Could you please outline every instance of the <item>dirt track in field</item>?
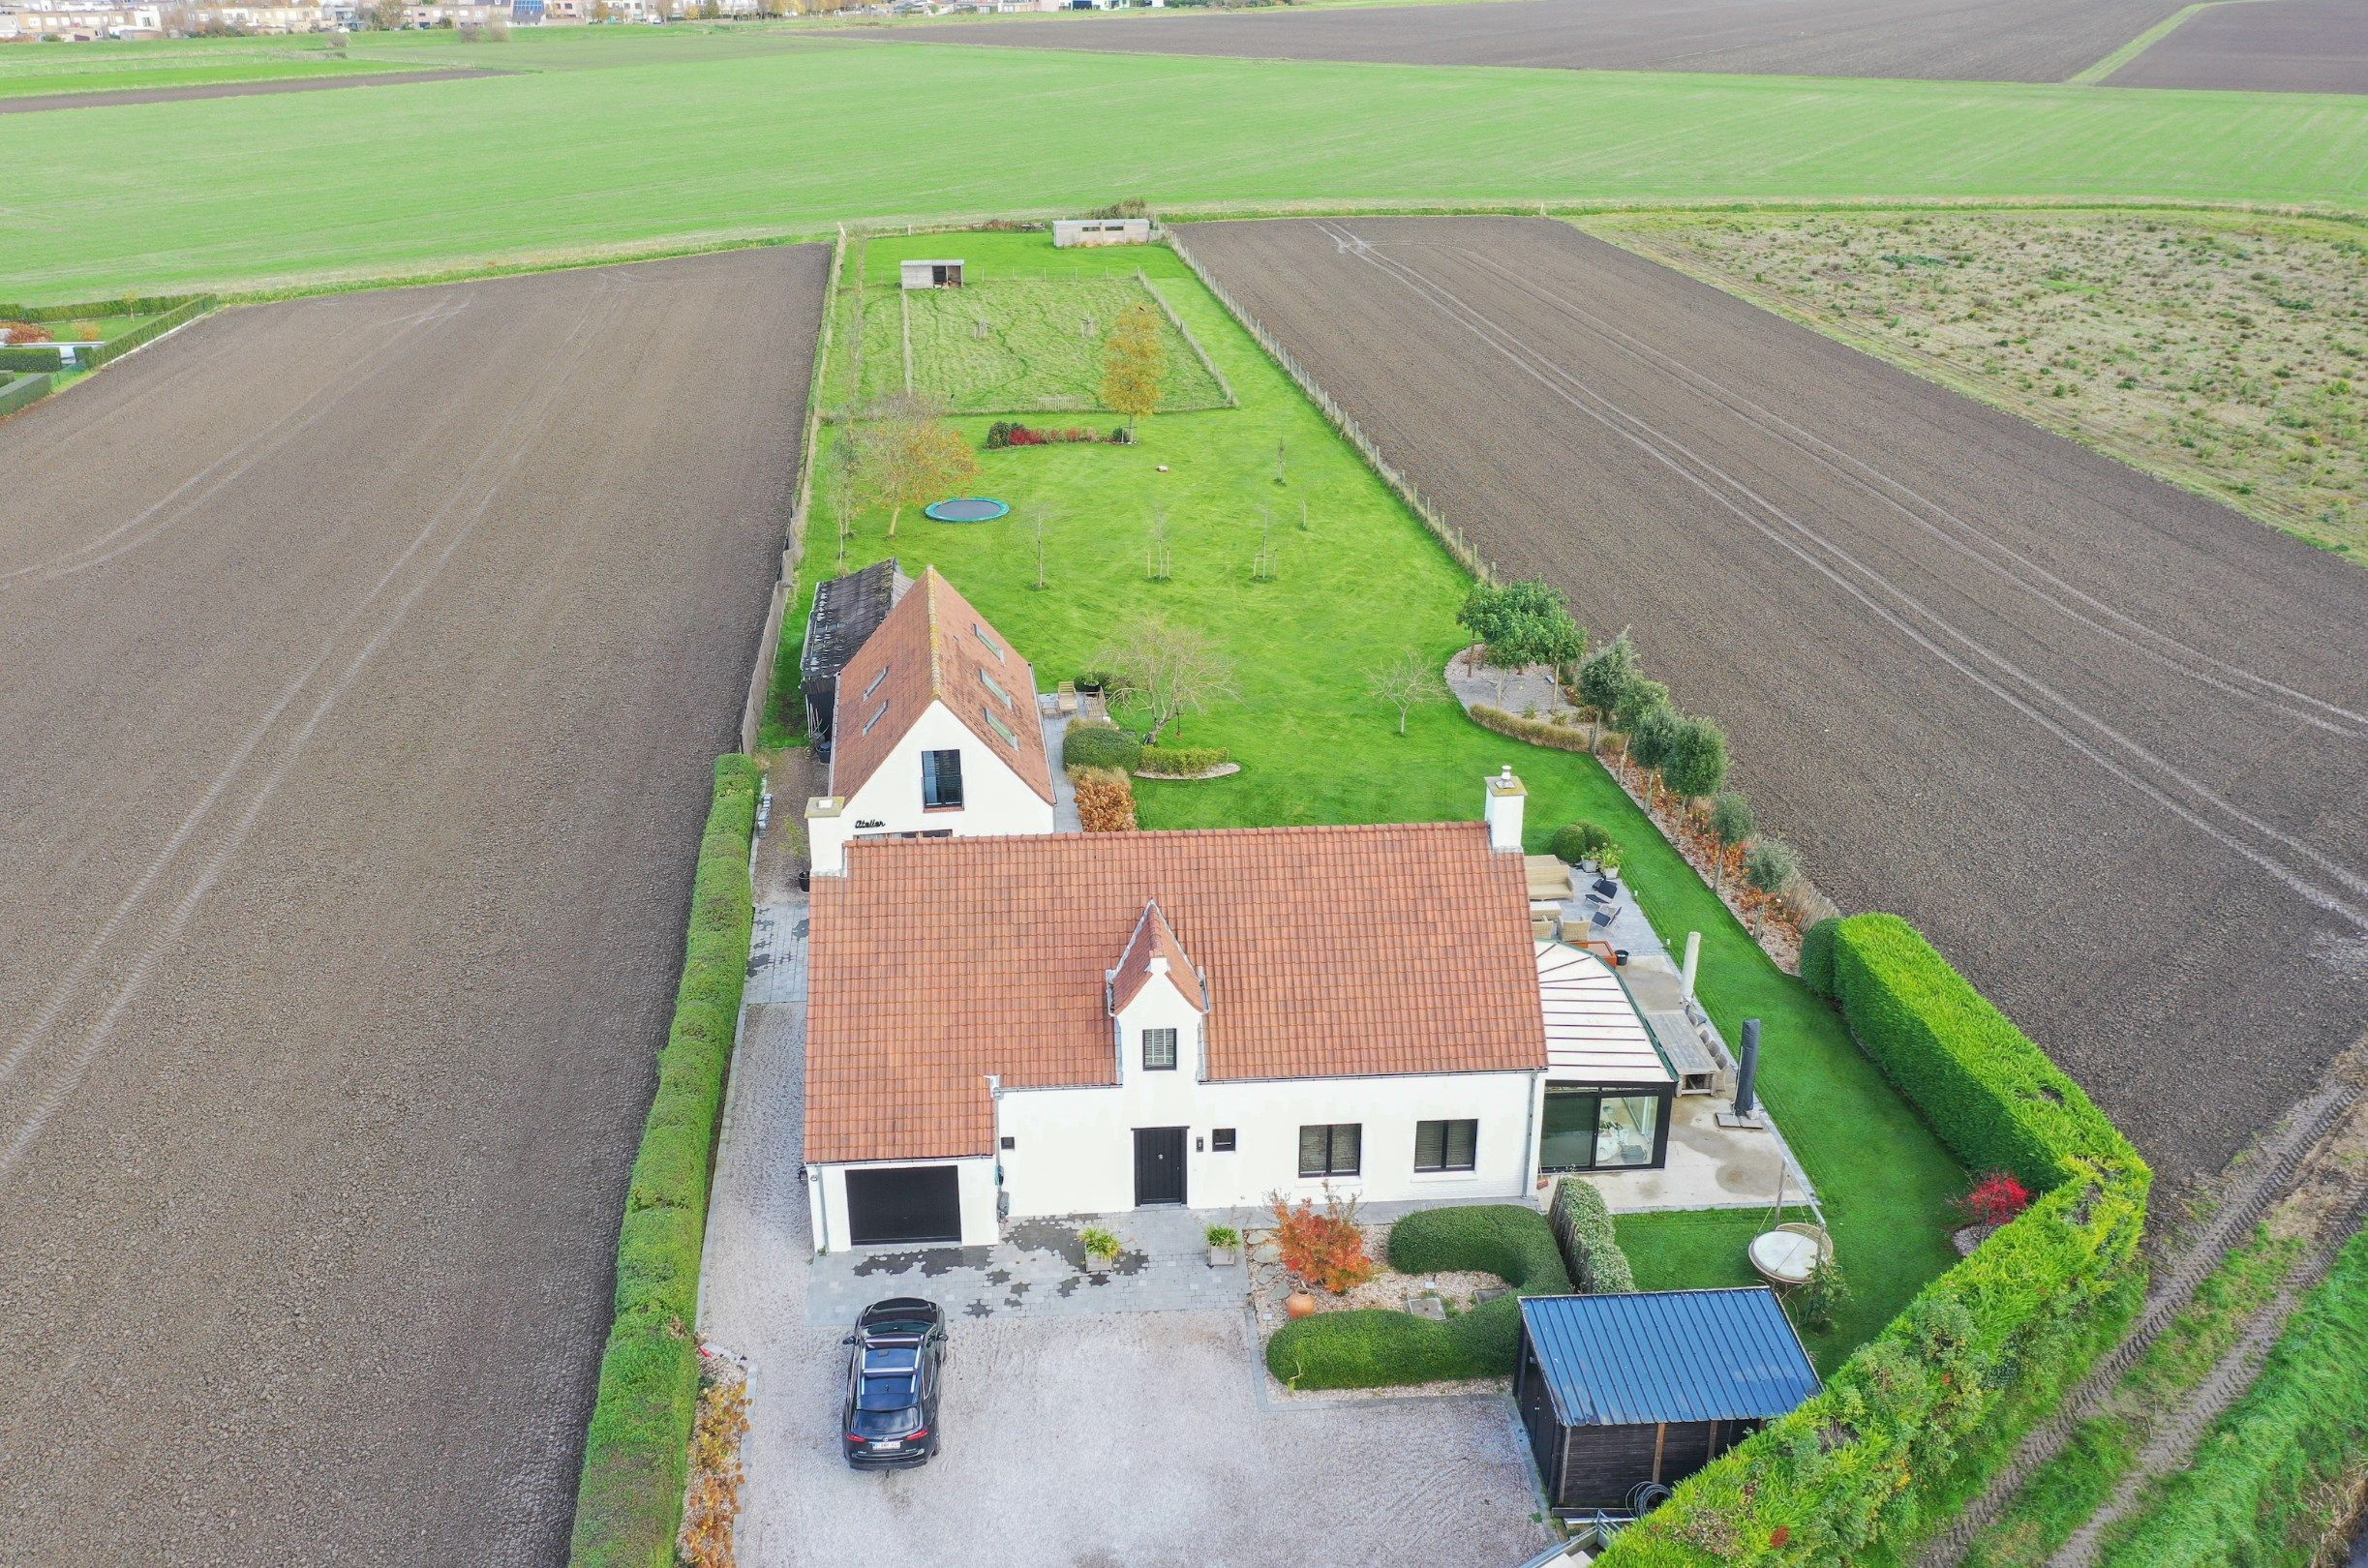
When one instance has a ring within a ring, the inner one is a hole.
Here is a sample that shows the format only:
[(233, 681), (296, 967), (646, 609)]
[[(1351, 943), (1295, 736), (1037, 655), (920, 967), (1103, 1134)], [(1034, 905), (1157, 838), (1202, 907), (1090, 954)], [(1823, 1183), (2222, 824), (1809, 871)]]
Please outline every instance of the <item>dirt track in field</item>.
[(2368, 8), (2353, 0), (2241, 0), (2198, 12), (2106, 80), (2109, 86), (2188, 88), (2368, 94)]
[(357, 87), (440, 81), (509, 75), (499, 71), (457, 68), (410, 72), (357, 73), (348, 76), (199, 84), (171, 88), (136, 88), (76, 93), (47, 94), (0, 99), (0, 114), (113, 106)]
[(1129, 52), (1464, 66), (1494, 66), (1967, 80), (2055, 81), (2074, 75), (2181, 8), (2181, 0), (1493, 0), (1489, 3), (1347, 10), (1097, 15), (998, 18), (865, 31), (864, 39)]
[(1740, 784), (1842, 906), (1906, 914), (2093, 1091), (2172, 1180), (2220, 1166), (2368, 1027), (2368, 572), (1568, 227), (1542, 220), (1304, 220), (1184, 227), (1184, 241), (1503, 571), (1552, 578), (1598, 633), (1632, 624), (1649, 670), (1729, 729)]
[(812, 246), (252, 308), (205, 319), (0, 426), (0, 1563), (535, 1564), (563, 1561), (582, 1435), (608, 1314), (616, 1223), (672, 995), (712, 757), (732, 744), (791, 494), (828, 256)]

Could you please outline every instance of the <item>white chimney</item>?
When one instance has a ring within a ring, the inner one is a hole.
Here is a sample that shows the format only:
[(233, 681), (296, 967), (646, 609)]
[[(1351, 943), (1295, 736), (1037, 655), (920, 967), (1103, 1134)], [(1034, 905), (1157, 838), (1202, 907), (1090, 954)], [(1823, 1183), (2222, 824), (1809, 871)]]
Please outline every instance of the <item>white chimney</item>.
[(1501, 772), (1487, 781), (1485, 819), (1490, 846), (1493, 851), (1521, 853), (1526, 791), (1507, 764)]
[(849, 822), (845, 814), (845, 800), (835, 797), (809, 798), (805, 811), (810, 866), (813, 876), (843, 876), (845, 869), (844, 848), (850, 833)]

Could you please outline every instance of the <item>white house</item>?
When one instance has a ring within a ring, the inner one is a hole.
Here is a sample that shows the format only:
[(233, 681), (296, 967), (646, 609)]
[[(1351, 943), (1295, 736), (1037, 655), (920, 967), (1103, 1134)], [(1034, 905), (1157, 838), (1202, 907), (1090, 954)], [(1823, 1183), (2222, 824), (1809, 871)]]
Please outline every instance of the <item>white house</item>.
[(806, 1151), (817, 1247), (993, 1241), (1000, 1218), (1106, 1213), (1140, 1206), (1260, 1207), (1274, 1193), (1315, 1197), (1327, 1186), (1373, 1200), (1521, 1198), (1533, 1191), (1549, 1067), (1548, 1034), (1518, 837), (1519, 791), (1491, 792), (1491, 823), (1253, 829), (851, 844), (842, 876), (815, 879), (811, 910)]
[(828, 741), (831, 794), (808, 800), (805, 813), (812, 871), (817, 879), (841, 875), (850, 841), (874, 838), (1047, 834), (1053, 830), (1055, 799), (1032, 668), (932, 567), (899, 591), (894, 562), (885, 562), (888, 608), (858, 648), (830, 676)]

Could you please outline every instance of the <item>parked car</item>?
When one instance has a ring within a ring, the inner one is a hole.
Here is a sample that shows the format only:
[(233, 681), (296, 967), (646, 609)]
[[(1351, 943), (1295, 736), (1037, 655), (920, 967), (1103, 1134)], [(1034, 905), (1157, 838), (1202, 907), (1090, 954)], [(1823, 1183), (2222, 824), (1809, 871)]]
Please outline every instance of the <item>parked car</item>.
[(939, 1401), (948, 1339), (943, 1312), (932, 1302), (916, 1298), (892, 1298), (867, 1307), (843, 1343), (852, 1347), (842, 1412), (842, 1437), (847, 1463), (858, 1468), (918, 1466), (940, 1449)]

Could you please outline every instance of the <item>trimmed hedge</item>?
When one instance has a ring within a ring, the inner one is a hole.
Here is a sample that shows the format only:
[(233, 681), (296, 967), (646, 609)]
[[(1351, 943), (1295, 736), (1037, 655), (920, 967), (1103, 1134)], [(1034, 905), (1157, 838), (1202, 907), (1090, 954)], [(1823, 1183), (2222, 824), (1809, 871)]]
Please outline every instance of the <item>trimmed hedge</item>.
[(18, 303), (0, 303), (0, 318), (41, 323), (115, 316), (137, 316), (173, 311), (202, 296), (180, 295), (149, 296), (129, 295), (113, 299), (90, 300), (45, 306), (35, 306)]
[(1799, 977), (1806, 989), (1819, 998), (1830, 1002), (1836, 999), (1834, 969), (1835, 941), (1839, 922), (1837, 919), (1830, 917), (1812, 923), (1803, 934), (1799, 957)]
[(1599, 1559), (1604, 1568), (1696, 1568), (1849, 1563), (1874, 1552), (1896, 1562), (1977, 1491), (2019, 1439), (2125, 1330), (2141, 1304), (2145, 1275), (2139, 1252), (2152, 1175), (2141, 1159), (2072, 1081), (1910, 926), (1893, 916), (1866, 915), (1839, 920), (1831, 934), (1835, 992), (1858, 1040), (1968, 1166), (2011, 1168), (2042, 1196), (1955, 1268), (1931, 1282), (1886, 1330), (1850, 1357), (1816, 1397), (1683, 1484), (1671, 1501), (1627, 1531)]
[(1613, 1218), (1600, 1192), (1591, 1184), (1574, 1176), (1563, 1176), (1557, 1184), (1555, 1203), (1568, 1224), (1569, 1233), (1562, 1248), (1563, 1260), (1577, 1291), (1584, 1294), (1633, 1293), (1637, 1287), (1629, 1261), (1618, 1244)]
[(1541, 1214), (1524, 1205), (1497, 1204), (1416, 1211), (1392, 1224), (1388, 1251), (1391, 1267), (1406, 1274), (1476, 1270), (1505, 1279), (1514, 1292), (1437, 1322), (1397, 1310), (1367, 1309), (1318, 1314), (1284, 1325), (1268, 1342), (1265, 1361), (1275, 1376), (1294, 1387), (1310, 1389), (1366, 1388), (1451, 1379), (1511, 1375), (1517, 1361), (1520, 1336), (1518, 1295), (1568, 1294), (1572, 1286), (1552, 1233)]
[(58, 371), (62, 365), (62, 350), (49, 345), (0, 347), (0, 370), (38, 373)]
[(2168, 1477), (2102, 1554), (2103, 1568), (2220, 1568), (2231, 1563), (2306, 1568), (2330, 1523), (2326, 1488), (2368, 1463), (2368, 1230), (2350, 1240), (2327, 1278), (2303, 1300), (2248, 1392), (2215, 1423), (2185, 1468)]
[(213, 309), (217, 303), (213, 295), (193, 298), (161, 316), (95, 347), (80, 351), (79, 362), (86, 370), (102, 366)]
[(10, 382), (4, 387), (0, 387), (0, 417), (12, 413), (46, 396), (51, 388), (51, 377), (45, 374), (26, 377)]
[(1133, 736), (1111, 725), (1073, 721), (1065, 730), (1062, 750), (1062, 764), (1065, 769), (1090, 768), (1131, 772), (1137, 766), (1144, 748)]
[(752, 759), (735, 754), (719, 758), (694, 884), (685, 956), (670, 1036), (658, 1057), (658, 1079), (630, 1178), (619, 1240), (614, 1318), (588, 1433), (574, 1523), (570, 1561), (582, 1568), (670, 1568), (683, 1499), (700, 1371), (693, 1335), (703, 1242), (724, 1083), (737, 1030), (754, 918), (748, 865), (761, 775)]
[(1230, 753), (1222, 747), (1205, 746), (1198, 747), (1144, 745), (1138, 752), (1136, 771), (1166, 777), (1189, 777), (1209, 772), (1230, 761)]
[(1565, 751), (1587, 751), (1591, 749), (1586, 733), (1577, 727), (1562, 725), (1513, 714), (1490, 705), (1473, 704), (1467, 710), (1470, 717), (1484, 728), (1535, 744)]
[(1567, 825), (1556, 830), (1550, 843), (1550, 853), (1566, 863), (1574, 865), (1585, 859), (1595, 859), (1606, 849), (1616, 848), (1615, 841), (1608, 831), (1594, 822), (1582, 820)]

